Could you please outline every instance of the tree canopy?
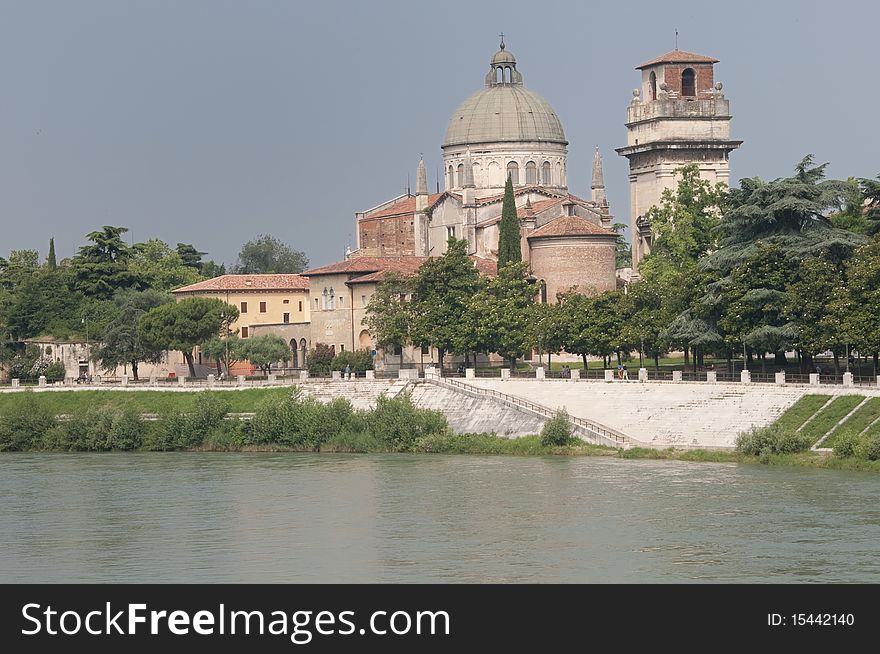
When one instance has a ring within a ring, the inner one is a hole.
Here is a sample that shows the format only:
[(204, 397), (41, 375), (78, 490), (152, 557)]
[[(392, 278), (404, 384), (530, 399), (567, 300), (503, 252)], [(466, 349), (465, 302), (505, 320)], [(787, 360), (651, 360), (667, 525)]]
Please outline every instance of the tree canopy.
[(234, 272), (240, 274), (268, 274), (299, 273), (305, 270), (309, 264), (309, 260), (304, 253), (293, 249), (273, 236), (260, 234), (254, 239), (245, 243), (240, 250)]

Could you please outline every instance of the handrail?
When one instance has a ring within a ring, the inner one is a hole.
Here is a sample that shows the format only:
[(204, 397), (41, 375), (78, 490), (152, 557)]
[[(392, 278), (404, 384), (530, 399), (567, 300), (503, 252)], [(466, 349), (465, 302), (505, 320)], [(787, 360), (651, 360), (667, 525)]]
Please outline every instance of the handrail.
[[(444, 384), (477, 394), (496, 398), (508, 403), (528, 409), (545, 417), (552, 418), (555, 412), (547, 407), (518, 397), (499, 392), (493, 389), (486, 389), (453, 379), (433, 377), (425, 380), (440, 385)], [(595, 422), (569, 415), (569, 421), (573, 424), (584, 429), (621, 444), (631, 443), (633, 439), (618, 431)]]

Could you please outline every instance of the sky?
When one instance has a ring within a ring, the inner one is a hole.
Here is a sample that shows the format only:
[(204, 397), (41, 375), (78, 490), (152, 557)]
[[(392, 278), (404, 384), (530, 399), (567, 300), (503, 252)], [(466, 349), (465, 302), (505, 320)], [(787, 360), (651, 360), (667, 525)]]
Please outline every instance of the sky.
[(491, 1), (398, 2), (169, 0), (0, 0), (0, 257), (12, 249), (33, 248), (45, 257), (49, 238), (54, 236), (59, 259), (74, 254), (89, 232), (108, 224), (127, 226), (134, 242), (152, 238), (193, 244), (218, 262), (234, 263), (242, 242), (269, 233), (308, 255), (314, 267), (341, 259), (347, 244), (355, 245), (354, 214), (402, 193), (423, 152), (433, 189), (447, 123), (459, 103), (481, 87), (501, 31), (527, 86), (547, 99), (559, 115), (569, 141), (568, 178), (571, 192), (588, 198), (593, 148), (603, 151), (608, 201), (621, 223), (629, 219), (628, 164), (612, 150), (625, 144), (624, 114), (640, 77), (635, 65), (674, 49), (677, 29), (679, 49), (717, 57), (715, 80), (722, 81), (733, 114), (732, 138), (746, 141), (731, 157), (732, 178), (786, 176), (808, 152), (827, 163), (830, 177), (880, 175), (880, 131), (875, 118), (880, 101), (875, 40), (880, 4), (864, 1), (617, 2)]

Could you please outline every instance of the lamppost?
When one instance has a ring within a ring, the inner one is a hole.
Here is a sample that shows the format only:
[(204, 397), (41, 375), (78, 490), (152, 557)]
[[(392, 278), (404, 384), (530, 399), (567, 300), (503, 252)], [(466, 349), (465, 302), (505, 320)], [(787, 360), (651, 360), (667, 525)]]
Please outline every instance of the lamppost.
[(743, 336), (743, 370), (748, 370), (747, 365), (747, 358), (746, 347), (745, 336)]
[(90, 351), (89, 344), (88, 327), (88, 323), (87, 316), (83, 315), (81, 319), (81, 324), (85, 325), (85, 347), (87, 363), (87, 371), (86, 373), (87, 377), (91, 377), (91, 368)]
[(643, 366), (643, 356), (644, 344), (644, 340), (643, 335), (641, 338), (640, 336), (641, 347), (639, 352), (640, 358), (640, 368), (644, 367)]
[[(224, 363), (226, 370), (226, 376), (229, 377), (229, 352), (228, 343), (229, 331), (229, 327), (230, 326), (226, 325), (224, 330), (225, 358)], [(220, 317), (225, 322), (227, 318), (227, 314), (225, 312), (221, 312)]]

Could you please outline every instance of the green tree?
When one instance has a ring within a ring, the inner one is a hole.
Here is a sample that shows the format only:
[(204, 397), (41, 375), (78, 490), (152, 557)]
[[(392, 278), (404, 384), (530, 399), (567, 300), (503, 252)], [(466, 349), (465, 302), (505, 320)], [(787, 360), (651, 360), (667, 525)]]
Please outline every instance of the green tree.
[(695, 262), (700, 257), (717, 248), (717, 229), (720, 219), (720, 207), (724, 202), (727, 187), (724, 183), (714, 185), (700, 178), (698, 164), (688, 164), (674, 171), (680, 178), (675, 190), (667, 189), (663, 191), (660, 204), (651, 208), (647, 213), (653, 235), (652, 252), (663, 256), (680, 266)]
[(840, 353), (845, 347), (845, 343), (841, 319), (837, 312), (844, 309), (836, 299), (840, 293), (846, 299), (844, 272), (838, 265), (823, 258), (812, 258), (803, 261), (796, 271), (796, 279), (787, 287), (787, 301), (783, 308), (783, 317), (793, 323), (797, 331), (797, 343), (803, 354), (804, 367), (811, 372), (814, 368), (812, 361), (812, 356), (829, 349)]
[(478, 341), (484, 344), (488, 351), (495, 352), (509, 361), (511, 370), (515, 370), (517, 358), (531, 348), (533, 334), (531, 328), (535, 289), (526, 276), (526, 264), (511, 262), (499, 269), (497, 277), (489, 281), (485, 288), (481, 290), (472, 297), (469, 310), (478, 316), (476, 323)]
[(212, 260), (203, 261), (201, 268), (201, 274), (206, 278), (213, 278), (227, 274), (225, 264), (218, 264)]
[(722, 293), (724, 309), (719, 324), (725, 333), (739, 335), (746, 345), (761, 356), (763, 371), (765, 363), (764, 353), (776, 352), (776, 365), (785, 365), (784, 350), (797, 340), (797, 327), (785, 317), (784, 309), (788, 302), (787, 288), (794, 275), (797, 263), (785, 256), (782, 246), (757, 244), (751, 251), (751, 256), (733, 269)]
[(188, 367), (190, 376), (195, 377), (193, 349), (211, 338), (216, 336), (238, 318), (238, 309), (217, 299), (193, 297), (174, 303), (165, 304), (151, 310), (140, 318), (137, 328), (137, 335), (143, 347), (150, 349), (163, 349), (178, 350), (182, 352)]
[(129, 230), (123, 227), (105, 226), (101, 230), (89, 233), (87, 237), (91, 244), (81, 247), (71, 263), (76, 276), (77, 289), (87, 296), (106, 300), (111, 299), (114, 293), (121, 289), (143, 290), (148, 284), (129, 269), (129, 265), (132, 257), (132, 252), (121, 236)]
[(875, 236), (880, 233), (880, 175), (878, 175), (876, 180), (872, 179), (861, 179), (860, 183), (863, 195), (863, 201), (861, 207), (863, 210), (867, 225), (866, 231), (870, 235)]
[(841, 205), (848, 193), (849, 185), (844, 181), (824, 179), (827, 164), (815, 165), (812, 156), (807, 156), (797, 165), (795, 175), (767, 182), (757, 178), (744, 178), (737, 189), (732, 189), (725, 204), (724, 217), (720, 224), (720, 248), (704, 258), (702, 264), (725, 275), (738, 265), (753, 258), (762, 246), (775, 245), (789, 259), (823, 256), (833, 261), (840, 262), (847, 258), (855, 248), (866, 242), (865, 236), (843, 229), (835, 228), (826, 216), (829, 211)]
[(295, 273), (300, 273), (308, 266), (309, 260), (303, 252), (294, 250), (271, 235), (259, 235), (256, 239), (249, 241), (242, 246), (234, 272), (240, 274)]
[(54, 271), (57, 267), (57, 263), (55, 249), (54, 238), (50, 238), (49, 250), (47, 257), (47, 266), (49, 270)]
[(134, 380), (139, 380), (138, 371), (140, 363), (159, 363), (165, 348), (157, 347), (148, 347), (139, 339), (137, 326), (140, 318), (151, 310), (173, 301), (169, 295), (153, 290), (141, 291), (121, 291), (113, 298), (118, 312), (104, 331), (100, 344), (94, 351), (92, 357), (105, 371), (114, 371), (118, 365), (130, 365)]
[(331, 364), (335, 356), (333, 349), (329, 345), (322, 343), (316, 343), (315, 347), (309, 353), (307, 360), (307, 367), (310, 375), (323, 376), (328, 376), (331, 371)]
[(240, 338), (237, 333), (228, 333), (223, 338), (217, 337), (213, 337), (204, 342), (200, 347), (202, 354), (207, 358), (216, 362), (217, 372), (219, 376), (222, 372), (224, 367), (228, 373), (235, 364), (245, 358), (243, 354), (243, 344), (247, 342)]
[(274, 334), (263, 334), (242, 341), (240, 354), (252, 364), (267, 374), (271, 373), (272, 366), (278, 362), (289, 360), (291, 356), (291, 351), (289, 346), (283, 338)]
[(169, 245), (158, 239), (152, 239), (142, 243), (138, 243), (133, 246), (131, 260), (129, 266), (130, 271), (147, 286), (159, 291), (167, 291), (199, 281), (201, 277), (196, 267), (185, 264), (176, 250), (171, 249)]
[(411, 342), (433, 346), (438, 349), (439, 364), (442, 368), (446, 351), (451, 351), (464, 340), (463, 332), (465, 323), (463, 318), (471, 305), (471, 300), (483, 284), (474, 262), (467, 255), (467, 241), (449, 238), (447, 252), (442, 256), (430, 259), (423, 264), (412, 281), (411, 332)]
[(612, 230), (617, 234), (617, 238), (615, 248), (615, 266), (617, 269), (631, 267), (632, 263), (632, 249), (631, 245), (626, 239), (624, 233), (628, 226), (623, 223), (613, 223)]
[(176, 243), (176, 251), (183, 265), (193, 268), (201, 274), (204, 263), (202, 259), (206, 252), (198, 251), (192, 244)]
[(397, 348), (401, 348), (401, 365), (403, 360), (402, 348), (411, 340), (412, 306), (406, 299), (412, 292), (413, 279), (403, 277), (396, 273), (389, 273), (377, 286), (366, 308), (366, 316), (361, 323), (367, 326), (377, 346), (385, 351), (386, 355), (394, 352)]
[(515, 203), (512, 180), (509, 175), (505, 185), (505, 190), (502, 205), (502, 210), (499, 228), (498, 267), (502, 267), (511, 262), (516, 263), (522, 261), (520, 224)]
[(548, 356), (547, 367), (550, 371), (552, 354), (557, 353), (565, 346), (567, 333), (564, 312), (561, 304), (535, 303), (531, 306), (532, 312), (531, 321), (531, 342), (536, 345), (539, 353), (547, 352)]
[(373, 359), (370, 350), (362, 349), (364, 350), (348, 351), (341, 352), (334, 357), (331, 363), (331, 369), (344, 372), (346, 366), (350, 367), (352, 373), (362, 374), (367, 370), (373, 369)]
[(858, 347), (859, 351), (873, 354), (874, 374), (878, 374), (878, 353), (880, 353), (880, 322), (877, 317), (880, 316), (880, 241), (876, 240), (858, 249), (846, 264), (847, 288), (839, 290), (835, 296), (830, 313), (834, 320), (839, 321), (838, 328), (843, 337)]
[(621, 336), (623, 325), (621, 308), (622, 294), (617, 291), (610, 291), (591, 297), (571, 291), (560, 295), (559, 302), (561, 317), (560, 321), (565, 329), (564, 346), (566, 351), (582, 356), (585, 371), (588, 367), (587, 355), (609, 357), (620, 350)]

